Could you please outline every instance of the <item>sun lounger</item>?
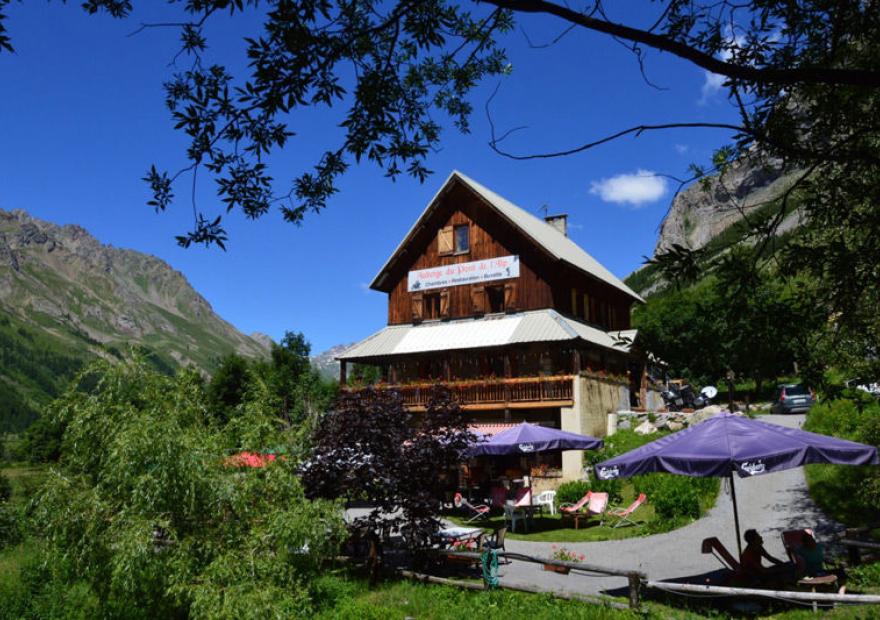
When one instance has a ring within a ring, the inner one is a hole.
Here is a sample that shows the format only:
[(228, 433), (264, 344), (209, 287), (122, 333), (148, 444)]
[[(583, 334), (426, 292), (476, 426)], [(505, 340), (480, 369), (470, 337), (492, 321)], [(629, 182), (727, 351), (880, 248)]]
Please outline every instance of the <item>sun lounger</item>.
[(636, 523), (629, 518), (646, 500), (646, 495), (642, 492), (635, 501), (629, 506), (625, 508), (619, 508), (609, 509), (605, 514), (609, 516), (617, 518), (617, 522), (612, 527), (616, 528), (624, 524), (636, 525)]
[(575, 513), (580, 511), (590, 500), (592, 492), (588, 491), (578, 502), (574, 504), (568, 503), (562, 503), (559, 508), (562, 514), (569, 513)]
[(738, 575), (742, 573), (741, 565), (716, 537), (707, 538), (702, 541), (701, 550), (703, 554), (712, 554), (727, 568), (734, 574)]
[(464, 509), (466, 518), (465, 521), (469, 523), (473, 521), (487, 518), (490, 511), (490, 507), (485, 505), (473, 505), (459, 493), (456, 493), (454, 497), (454, 505), (459, 508)]
[(580, 500), (577, 504), (569, 506), (564, 505), (560, 507), (563, 520), (574, 521), (575, 529), (579, 529), (580, 522), (588, 520), (593, 516), (600, 516), (600, 526), (604, 521), (604, 514), (607, 507), (609, 495), (603, 492), (601, 493), (588, 492), (586, 496)]

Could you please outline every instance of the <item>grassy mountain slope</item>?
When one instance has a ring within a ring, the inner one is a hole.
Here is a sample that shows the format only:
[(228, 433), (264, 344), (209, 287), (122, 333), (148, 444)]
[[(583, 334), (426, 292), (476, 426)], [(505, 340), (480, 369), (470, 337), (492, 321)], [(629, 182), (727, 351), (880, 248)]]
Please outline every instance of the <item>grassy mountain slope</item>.
[(0, 212), (0, 431), (18, 429), (33, 417), (35, 409), (55, 395), (80, 367), (92, 358), (121, 359), (138, 351), (165, 373), (189, 364), (210, 373), (219, 358), (233, 351), (248, 357), (263, 357), (269, 350), (264, 336), (247, 337), (214, 313), (207, 301), (190, 286), (184, 276), (157, 258), (139, 252), (103, 245), (79, 226), (58, 226), (32, 217), (22, 211)]

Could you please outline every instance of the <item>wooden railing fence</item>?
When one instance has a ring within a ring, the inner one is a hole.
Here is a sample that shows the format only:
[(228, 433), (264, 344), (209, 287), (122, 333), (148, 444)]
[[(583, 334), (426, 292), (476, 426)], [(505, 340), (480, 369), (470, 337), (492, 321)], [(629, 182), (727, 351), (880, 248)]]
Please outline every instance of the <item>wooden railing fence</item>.
[[(444, 382), (444, 386), (451, 390), (461, 406), (515, 403), (565, 402), (573, 400), (573, 376), (568, 375), (556, 376), (498, 379), (478, 381)], [(379, 389), (394, 389), (402, 395), (404, 405), (410, 407), (425, 407), (429, 401), (434, 384), (427, 383), (395, 385), (384, 386)]]

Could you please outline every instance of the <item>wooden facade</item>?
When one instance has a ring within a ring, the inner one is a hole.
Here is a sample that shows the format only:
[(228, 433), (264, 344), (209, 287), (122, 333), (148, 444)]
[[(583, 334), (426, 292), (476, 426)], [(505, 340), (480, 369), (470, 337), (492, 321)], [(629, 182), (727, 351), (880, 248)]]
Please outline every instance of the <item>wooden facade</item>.
[[(501, 304), (504, 312), (534, 310), (550, 308), (606, 330), (630, 329), (630, 307), (634, 300), (621, 291), (552, 257), (515, 226), (505, 220), (488, 205), (462, 185), (455, 185), (442, 197), (442, 202), (422, 224), (408, 244), (397, 255), (377, 288), (389, 294), (388, 325), (397, 325), (424, 321), (473, 317), (492, 312), (491, 294), (502, 295)], [(518, 278), (481, 285), (463, 285), (435, 291), (412, 293), (407, 290), (408, 271), (446, 266), (516, 254), (520, 261), (520, 274)], [(450, 251), (448, 231), (467, 226), (469, 242), (467, 252)]]

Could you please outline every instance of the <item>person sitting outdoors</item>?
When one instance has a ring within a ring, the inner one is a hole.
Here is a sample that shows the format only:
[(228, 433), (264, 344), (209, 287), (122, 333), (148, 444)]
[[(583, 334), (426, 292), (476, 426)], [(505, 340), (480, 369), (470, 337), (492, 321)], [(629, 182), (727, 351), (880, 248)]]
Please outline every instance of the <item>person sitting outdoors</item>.
[(832, 574), (837, 576), (839, 585), (841, 586), (841, 593), (845, 591), (846, 575), (842, 568), (835, 570), (827, 570), (825, 566), (825, 554), (824, 545), (818, 543), (809, 531), (804, 531), (802, 535), (801, 545), (795, 549), (795, 554), (799, 561), (799, 566), (806, 577), (819, 577)]
[[(740, 561), (742, 576), (753, 583), (764, 585), (773, 585), (793, 581), (795, 574), (795, 569), (792, 563), (779, 560), (768, 553), (763, 546), (763, 539), (755, 529), (745, 531), (744, 538), (747, 544), (740, 557)], [(766, 559), (773, 564), (769, 566), (763, 566), (762, 559)]]
[(809, 577), (814, 577), (826, 574), (824, 566), (824, 546), (818, 543), (812, 535), (808, 532), (804, 531), (802, 536), (801, 545), (795, 549), (796, 556), (802, 560), (804, 574)]

